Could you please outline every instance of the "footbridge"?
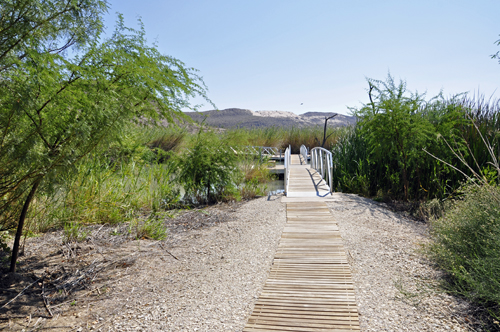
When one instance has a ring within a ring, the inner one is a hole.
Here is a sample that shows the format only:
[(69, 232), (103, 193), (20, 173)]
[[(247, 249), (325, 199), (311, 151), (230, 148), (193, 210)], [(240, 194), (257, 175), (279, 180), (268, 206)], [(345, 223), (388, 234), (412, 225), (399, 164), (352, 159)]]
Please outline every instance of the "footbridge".
[(286, 196), (281, 199), (286, 203), (287, 219), (267, 280), (243, 331), (310, 331), (359, 331), (359, 320), (350, 268), (346, 256), (338, 226), (326, 203), (332, 196), (332, 154), (323, 148), (315, 148), (310, 151), (302, 145), (300, 154), (296, 155), (290, 153), (290, 147), (285, 152), (285, 190)]

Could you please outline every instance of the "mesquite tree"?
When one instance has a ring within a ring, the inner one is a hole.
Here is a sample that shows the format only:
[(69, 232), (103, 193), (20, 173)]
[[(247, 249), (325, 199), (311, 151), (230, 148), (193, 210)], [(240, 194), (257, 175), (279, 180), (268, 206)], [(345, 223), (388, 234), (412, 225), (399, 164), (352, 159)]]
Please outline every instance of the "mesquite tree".
[(324, 146), (327, 140), (333, 133), (333, 132), (328, 135), (327, 134), (327, 126), (328, 120), (332, 119), (338, 115), (339, 114), (335, 114), (331, 116), (325, 116), (324, 128), (323, 135), (323, 139), (321, 145), (322, 148), (326, 147)]
[(0, 5), (0, 219), (2, 229), (17, 227), (11, 262), (10, 272), (14, 272), (25, 218), (31, 203), (39, 189), (48, 190), (60, 172), (72, 165), (131, 121), (149, 119), (154, 121), (161, 119), (171, 120), (182, 115), (182, 109), (191, 108), (188, 99), (198, 94), (208, 101), (204, 84), (194, 69), (188, 68), (179, 60), (162, 54), (153, 46), (147, 44), (142, 22), (138, 31), (124, 26), (123, 19), (119, 16), (114, 33), (107, 39), (103, 38), (102, 14), (107, 10), (107, 1), (91, 0), (7, 0)]
[(354, 112), (358, 119), (358, 130), (368, 143), (370, 159), (374, 164), (387, 165), (384, 176), (397, 187), (402, 185), (405, 201), (409, 198), (410, 174), (411, 170), (417, 168), (420, 162), (426, 159), (421, 147), (428, 146), (431, 138), (435, 136), (434, 128), (427, 118), (421, 114), (427, 105), (424, 96), (417, 93), (408, 93), (405, 82), (401, 81), (397, 84), (389, 74), (386, 81), (373, 80), (369, 79), (369, 96), (370, 102)]

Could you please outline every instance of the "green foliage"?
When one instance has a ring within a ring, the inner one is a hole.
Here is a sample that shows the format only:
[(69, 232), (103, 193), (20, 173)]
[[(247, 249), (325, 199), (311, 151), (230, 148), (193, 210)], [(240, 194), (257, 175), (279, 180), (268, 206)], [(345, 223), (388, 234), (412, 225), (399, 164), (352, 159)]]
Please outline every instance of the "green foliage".
[(409, 199), (411, 170), (421, 168), (426, 157), (421, 148), (427, 146), (434, 134), (434, 129), (426, 117), (422, 116), (422, 112), (425, 106), (423, 96), (416, 93), (407, 95), (406, 84), (401, 81), (398, 85), (390, 75), (385, 82), (372, 80), (368, 80), (370, 87), (370, 103), (355, 111), (355, 115), (359, 118), (358, 124), (360, 133), (366, 140), (369, 155), (372, 162), (384, 164), (388, 166), (381, 175), (390, 183), (393, 191), (402, 187), (404, 198)]
[(258, 196), (262, 196), (267, 194), (267, 183), (273, 179), (274, 179), (273, 175), (269, 172), (268, 166), (269, 166), (268, 162), (259, 163), (254, 159), (247, 158), (245, 159), (242, 158), (239, 163), (239, 167), (242, 174), (240, 182), (238, 186), (240, 189), (240, 195), (242, 199), (252, 199)]
[(498, 172), (489, 166), (489, 150), (485, 149), (482, 137), (492, 144), (492, 149), (497, 150), (500, 125), (498, 119), (499, 101), (485, 102), (483, 98), (472, 99), (465, 95), (457, 95), (447, 100), (439, 96), (426, 101), (420, 94), (406, 93), (406, 85), (402, 82), (396, 84), (390, 76), (386, 82), (369, 80), (370, 88), (370, 102), (358, 110), (353, 109), (359, 120), (355, 129), (342, 132), (333, 148), (334, 170), (334, 184), (338, 190), (358, 193), (368, 196), (377, 196), (409, 200), (443, 199), (455, 193), (464, 177), (460, 172), (473, 176), (472, 171), (488, 178), (490, 182), (498, 181)]
[(178, 204), (179, 192), (173, 181), (175, 166), (172, 162), (165, 164), (149, 163), (141, 158), (141, 153), (138, 148), (128, 159), (110, 164), (106, 156), (97, 153), (84, 157), (65, 178), (60, 179), (58, 190), (47, 193), (41, 192), (33, 203), (31, 212), (28, 216), (29, 222), (27, 226), (28, 231), (41, 232), (73, 222), (84, 223), (104, 223), (115, 224), (129, 220), (138, 213), (169, 208)]
[[(496, 53), (491, 56), (494, 60), (495, 59), (499, 60), (500, 63), (500, 51)], [(500, 39), (496, 41), (495, 44), (498, 44), (496, 45), (500, 46)]]
[(132, 220), (129, 225), (129, 233), (137, 239), (144, 239), (165, 240), (168, 234), (168, 231), (162, 219), (156, 214), (152, 213), (148, 218), (142, 221), (138, 219)]
[(90, 233), (89, 231), (84, 230), (84, 229), (81, 224), (73, 222), (69, 222), (71, 223), (66, 223), (64, 226), (63, 239), (63, 243), (80, 242), (81, 242), (85, 241)]
[(17, 225), (18, 231), (15, 238), (11, 270), (15, 270), (15, 260), (24, 223), (31, 201), (35, 199), (38, 190), (48, 192), (57, 190), (55, 185), (63, 173), (102, 143), (118, 135), (121, 129), (132, 121), (148, 119), (152, 122), (163, 119), (171, 122), (174, 118), (183, 117), (182, 110), (190, 109), (189, 99), (197, 95), (206, 99), (204, 84), (194, 69), (187, 69), (181, 61), (160, 53), (155, 45), (149, 46), (146, 41), (144, 28), (141, 21), (139, 31), (124, 26), (123, 19), (120, 15), (115, 30), (110, 38), (103, 38), (102, 16), (107, 8), (106, 2), (97, 0), (67, 1), (52, 0), (44, 1), (21, 0), (3, 2), (0, 11), (0, 76), (0, 180), (0, 224), (4, 230)]
[(10, 248), (7, 244), (7, 243), (10, 239), (9, 235), (7, 231), (4, 231), (0, 232), (0, 246), (1, 250), (8, 253), (10, 252)]
[(500, 262), (498, 258), (500, 254), (500, 187), (486, 185), (479, 188), (470, 186), (464, 189), (464, 195), (463, 199), (455, 201), (452, 207), (446, 211), (443, 217), (432, 222), (432, 235), (434, 242), (429, 248), (429, 254), (451, 278), (449, 288), (454, 293), (459, 294), (481, 304), (496, 307), (496, 315), (500, 315)]
[(340, 191), (357, 193), (368, 196), (369, 192), (370, 177), (371, 173), (369, 169), (370, 163), (367, 151), (366, 142), (361, 135), (358, 127), (350, 127), (344, 129), (332, 151), (333, 171), (333, 183), (336, 190)]
[(196, 204), (211, 203), (227, 199), (239, 199), (236, 186), (239, 170), (237, 166), (238, 156), (231, 148), (232, 146), (226, 135), (218, 135), (211, 131), (203, 132), (201, 129), (195, 137), (191, 148), (185, 151), (181, 156), (179, 160), (179, 164), (180, 170), (178, 179), (185, 191), (184, 202), (188, 204)]

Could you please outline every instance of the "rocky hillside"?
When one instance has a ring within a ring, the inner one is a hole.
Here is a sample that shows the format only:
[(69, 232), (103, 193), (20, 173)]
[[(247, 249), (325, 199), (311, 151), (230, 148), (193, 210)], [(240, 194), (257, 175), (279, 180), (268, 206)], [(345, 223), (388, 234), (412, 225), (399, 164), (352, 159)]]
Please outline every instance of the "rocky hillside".
[[(253, 111), (245, 109), (232, 108), (230, 109), (205, 111), (206, 112), (191, 112), (185, 113), (200, 124), (205, 119), (205, 124), (212, 127), (227, 128), (233, 128), (237, 127), (241, 128), (281, 127), (298, 127), (323, 126), (325, 117), (333, 115), (336, 113), (322, 112), (309, 112), (298, 115), (292, 112), (280, 111)], [(355, 117), (339, 114), (328, 122), (329, 127), (353, 125), (356, 121)]]

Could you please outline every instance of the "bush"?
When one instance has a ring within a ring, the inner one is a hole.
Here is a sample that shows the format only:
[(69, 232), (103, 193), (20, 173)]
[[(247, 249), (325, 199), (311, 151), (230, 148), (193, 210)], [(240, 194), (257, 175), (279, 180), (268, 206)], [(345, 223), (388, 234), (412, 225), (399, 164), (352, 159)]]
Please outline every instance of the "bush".
[(273, 179), (274, 179), (274, 175), (270, 173), (268, 167), (268, 163), (257, 164), (254, 160), (252, 164), (251, 160), (249, 164), (244, 162), (239, 165), (242, 171), (242, 177), (240, 185), (240, 194), (242, 199), (252, 199), (258, 196), (262, 196), (267, 194), (267, 183)]
[(358, 128), (354, 127), (349, 127), (342, 130), (342, 134), (335, 145), (332, 150), (333, 172), (333, 186), (336, 191), (356, 193), (366, 196), (370, 195), (369, 189), (370, 181), (370, 158), (369, 160), (366, 141), (363, 136), (359, 134)]
[(464, 191), (465, 196), (460, 200), (456, 201), (450, 209), (446, 211), (443, 217), (431, 222), (434, 243), (429, 247), (428, 253), (437, 262), (440, 267), (450, 275), (449, 290), (492, 309), (491, 313), (499, 317), (500, 311), (500, 188), (487, 185), (479, 187), (467, 187)]
[(192, 147), (183, 154), (179, 160), (179, 167), (180, 171), (178, 179), (185, 191), (184, 202), (187, 204), (197, 204), (212, 203), (226, 200), (226, 198), (239, 199), (236, 185), (239, 175), (239, 171), (237, 167), (238, 155), (232, 150), (227, 138), (210, 131), (204, 132), (200, 130), (195, 139)]
[(168, 234), (168, 231), (162, 219), (157, 214), (153, 213), (145, 220), (143, 221), (136, 219), (132, 221), (129, 225), (129, 233), (137, 239), (142, 239), (165, 240)]
[(70, 222), (72, 223), (67, 223), (64, 225), (63, 242), (64, 243), (78, 242), (82, 242), (85, 241), (90, 233), (89, 231), (83, 229), (82, 225), (81, 225), (77, 223)]
[(500, 139), (499, 131), (500, 127), (500, 102), (496, 100), (485, 100), (480, 96), (475, 98), (465, 95), (456, 95), (446, 99), (439, 95), (427, 100), (421, 94), (408, 92), (404, 81), (397, 84), (390, 75), (385, 82), (369, 79), (369, 102), (358, 109), (352, 108), (359, 121), (353, 130), (340, 131), (333, 148), (334, 178), (335, 187), (339, 190), (370, 196), (381, 194), (385, 197), (398, 200), (424, 201), (436, 198), (442, 200), (454, 194), (459, 188), (464, 175), (485, 178), (491, 183), (499, 183), (498, 173), (491, 163), (490, 150), (483, 145), (487, 142), (496, 150)]

